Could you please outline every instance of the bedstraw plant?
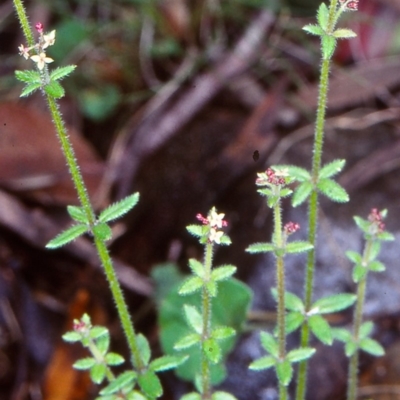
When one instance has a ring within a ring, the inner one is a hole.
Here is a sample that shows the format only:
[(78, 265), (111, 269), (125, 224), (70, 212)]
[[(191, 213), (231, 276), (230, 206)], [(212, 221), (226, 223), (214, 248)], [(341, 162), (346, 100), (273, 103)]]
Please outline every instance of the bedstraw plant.
[[(343, 12), (358, 10), (358, 0), (331, 0), (328, 6), (323, 2), (318, 9), (317, 23), (303, 27), (306, 32), (320, 37), (322, 53), (318, 102), (316, 117), (311, 170), (293, 166), (273, 166), (258, 175), (256, 182), (260, 194), (266, 197), (267, 204), (273, 211), (273, 234), (270, 242), (253, 244), (246, 250), (251, 253), (273, 253), (276, 263), (276, 287), (271, 291), (277, 303), (277, 325), (275, 331), (260, 333), (261, 344), (267, 355), (249, 364), (252, 370), (275, 369), (278, 382), (280, 400), (289, 399), (288, 386), (292, 380), (294, 372), (293, 363), (299, 363), (296, 384), (296, 400), (306, 399), (307, 363), (316, 351), (308, 346), (311, 332), (325, 345), (331, 345), (335, 338), (345, 343), (345, 353), (350, 359), (347, 400), (355, 400), (357, 395), (358, 354), (360, 349), (377, 356), (383, 354), (383, 348), (370, 337), (373, 327), (371, 322), (362, 322), (362, 317), (368, 271), (380, 272), (386, 269), (377, 259), (381, 242), (394, 238), (384, 230), (385, 211), (372, 210), (367, 221), (355, 216), (356, 223), (363, 232), (366, 243), (362, 255), (350, 250), (345, 254), (354, 264), (353, 279), (357, 286), (357, 294), (341, 293), (314, 300), (313, 293), (318, 221), (319, 193), (336, 202), (347, 202), (349, 198), (345, 190), (332, 179), (344, 168), (345, 160), (335, 160), (323, 166), (322, 161), (330, 66), (337, 40), (354, 37), (355, 33), (348, 29), (336, 28)], [(188, 302), (180, 311), (185, 317), (189, 331), (174, 344), (175, 353), (152, 360), (149, 343), (143, 335), (136, 333), (106, 245), (112, 234), (110, 223), (124, 215), (136, 205), (139, 199), (138, 192), (96, 213), (91, 203), (68, 135), (57, 102), (65, 94), (60, 81), (74, 71), (74, 65), (51, 69), (49, 65), (54, 62), (45, 52), (56, 42), (56, 31), (47, 32), (41, 23), (37, 23), (35, 36), (30, 28), (22, 0), (12, 0), (27, 43), (19, 46), (20, 55), (33, 64), (35, 69), (16, 72), (16, 78), (26, 84), (20, 96), (27, 96), (36, 91), (41, 91), (47, 103), (79, 200), (79, 206), (68, 205), (67, 210), (74, 224), (49, 242), (46, 247), (50, 249), (58, 248), (85, 234), (92, 237), (110, 289), (129, 348), (131, 368), (117, 376), (111, 367), (124, 363), (123, 356), (110, 351), (110, 334), (106, 328), (92, 325), (90, 317), (86, 314), (74, 322), (73, 329), (62, 337), (68, 342), (80, 342), (91, 355), (75, 362), (75, 368), (89, 371), (92, 381), (97, 384), (104, 384), (97, 399), (108, 400), (124, 399), (133, 400), (157, 399), (163, 392), (157, 372), (178, 367), (190, 357), (192, 348), (198, 349), (200, 356), (194, 379), (196, 391), (183, 396), (181, 400), (235, 400), (234, 396), (226, 392), (213, 390), (213, 367), (222, 363), (226, 352), (222, 344), (236, 334), (235, 328), (214, 322), (213, 307), (224, 284), (230, 281), (237, 268), (231, 264), (213, 268), (214, 246), (231, 244), (223, 229), (228, 224), (214, 206), (206, 216), (196, 215), (201, 225), (189, 225), (186, 229), (204, 245), (204, 258), (202, 262), (194, 259), (188, 260), (192, 275), (180, 285), (179, 295), (187, 298), (191, 295), (200, 294), (199, 307)], [(285, 257), (297, 253), (307, 253), (303, 299), (285, 290)], [(290, 196), (294, 208), (308, 200), (308, 241), (294, 241), (288, 239), (301, 227), (295, 222), (282, 223), (282, 199)], [(355, 303), (353, 331), (331, 328), (323, 316), (349, 307)], [(300, 348), (287, 350), (286, 336), (300, 328)]]

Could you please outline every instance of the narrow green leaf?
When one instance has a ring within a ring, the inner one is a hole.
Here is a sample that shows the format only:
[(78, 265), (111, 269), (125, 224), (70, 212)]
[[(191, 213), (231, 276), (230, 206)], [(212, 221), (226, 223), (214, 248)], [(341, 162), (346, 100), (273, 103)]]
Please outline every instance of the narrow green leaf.
[(200, 334), (194, 333), (193, 334), (189, 334), (185, 336), (177, 342), (175, 343), (174, 348), (176, 350), (180, 350), (184, 349), (200, 344), (201, 340), (201, 338)]
[(180, 398), (180, 400), (200, 400), (202, 399), (200, 394), (198, 393), (193, 392), (189, 393)]
[(133, 371), (126, 371), (122, 373), (119, 376), (103, 389), (100, 391), (100, 395), (110, 395), (117, 392), (134, 383), (137, 377), (137, 373)]
[(87, 216), (82, 207), (80, 207), (69, 205), (67, 208), (68, 213), (71, 217), (73, 219), (77, 222), (80, 222), (84, 224), (88, 224), (89, 222)]
[(150, 363), (150, 369), (153, 371), (158, 372), (167, 370), (175, 368), (183, 363), (187, 360), (188, 356), (186, 355), (184, 356), (163, 356), (158, 358), (154, 360)]
[(98, 384), (102, 383), (105, 377), (107, 368), (106, 365), (102, 364), (96, 364), (91, 368), (90, 373), (91, 380), (95, 383)]
[(77, 65), (68, 65), (70, 66), (59, 67), (50, 72), (50, 79), (53, 80), (58, 80), (63, 78), (71, 73), (75, 70), (76, 66)]
[(98, 220), (103, 223), (111, 221), (119, 218), (128, 212), (138, 203), (139, 197), (139, 193), (137, 192), (134, 194), (129, 196), (117, 202), (112, 204), (102, 211), (99, 216)]
[(368, 269), (371, 271), (376, 272), (382, 272), (386, 270), (386, 269), (385, 265), (380, 262), (376, 260), (375, 260), (368, 265)]
[(212, 330), (211, 337), (215, 339), (216, 340), (222, 340), (226, 339), (235, 335), (236, 333), (235, 329), (234, 329), (230, 327), (225, 326), (223, 327), (218, 327)]
[(370, 249), (369, 254), (369, 258), (368, 262), (370, 262), (377, 258), (381, 250), (381, 243), (377, 241), (374, 241), (371, 246)]
[(359, 264), (358, 264), (354, 266), (352, 273), (352, 277), (354, 282), (357, 283), (361, 281), (367, 275), (368, 269)]
[(202, 237), (205, 233), (203, 228), (206, 226), (196, 225), (190, 225), (186, 227), (187, 231), (191, 234), (196, 237)]
[(208, 359), (211, 363), (216, 364), (221, 361), (222, 357), (221, 349), (218, 343), (215, 339), (211, 338), (207, 338), (203, 343), (203, 351)]
[(264, 188), (262, 189), (258, 189), (257, 192), (263, 196), (268, 197), (272, 195), (274, 193), (268, 188)]
[(290, 189), (288, 188), (285, 188), (281, 189), (280, 193), (280, 197), (283, 198), (287, 197), (293, 193), (294, 192)]
[(154, 372), (150, 370), (148, 370), (142, 374), (138, 375), (138, 382), (140, 387), (145, 394), (152, 399), (157, 398), (161, 396), (163, 392), (160, 380)]
[(345, 353), (347, 357), (351, 357), (357, 350), (358, 349), (357, 344), (352, 341), (347, 341), (345, 345)]
[(287, 169), (289, 176), (293, 179), (299, 182), (309, 181), (311, 180), (311, 176), (309, 172), (306, 169), (299, 167), (291, 165), (285, 165), (287, 166), (282, 166), (283, 169)]
[(41, 88), (41, 83), (33, 83), (25, 86), (21, 93), (20, 97), (27, 97), (28, 95)]
[(229, 237), (229, 236), (224, 233), (220, 239), (220, 241), (219, 245), (230, 245), (232, 243), (230, 238)]
[(89, 334), (90, 338), (95, 339), (99, 338), (101, 336), (105, 335), (109, 335), (109, 333), (108, 329), (102, 326), (95, 326), (90, 329), (90, 333)]
[(77, 342), (81, 340), (81, 336), (79, 333), (72, 331), (68, 331), (70, 332), (66, 332), (63, 336), (62, 334), (62, 339), (67, 342), (72, 343)]
[(299, 348), (297, 349), (291, 350), (287, 355), (287, 359), (290, 363), (294, 363), (303, 361), (308, 359), (314, 354), (316, 350), (313, 348)]
[(306, 181), (302, 183), (296, 188), (296, 189), (292, 197), (292, 207), (296, 207), (304, 203), (311, 193), (313, 189), (313, 185), (310, 181)]
[(365, 233), (368, 233), (369, 228), (370, 224), (370, 222), (358, 216), (353, 216), (353, 218), (355, 222), (359, 229)]
[(49, 95), (55, 99), (57, 99), (62, 98), (65, 94), (65, 92), (62, 86), (56, 81), (51, 81), (51, 82), (45, 85), (44, 87), (44, 91)]
[(211, 280), (205, 284), (205, 287), (211, 297), (215, 297), (217, 294), (217, 285), (215, 281)]
[(275, 250), (275, 246), (271, 243), (256, 243), (247, 247), (246, 252), (253, 253), (261, 253), (270, 252)]
[(189, 259), (189, 266), (193, 273), (199, 277), (204, 277), (204, 267), (202, 263), (195, 259)]
[(95, 237), (103, 241), (106, 241), (112, 238), (112, 231), (110, 227), (105, 223), (95, 223), (97, 224), (93, 226), (92, 230)]
[[(284, 298), (285, 302), (285, 307), (287, 310), (294, 311), (298, 311), (302, 313), (305, 311), (305, 308), (302, 300), (296, 295), (290, 292), (285, 292)], [(277, 302), (278, 297), (278, 293), (276, 288), (272, 288), (271, 291), (272, 295)]]
[(84, 358), (77, 361), (73, 364), (73, 368), (79, 370), (87, 370), (91, 368), (96, 364), (96, 360), (92, 357), (86, 357), (88, 358)]
[(317, 20), (320, 26), (323, 30), (324, 31), (326, 31), (328, 27), (329, 17), (329, 12), (328, 8), (325, 3), (321, 3), (318, 9), (317, 14)]
[(305, 25), (302, 29), (308, 33), (312, 34), (313, 35), (322, 36), (324, 35), (324, 31), (321, 28), (321, 27), (315, 24), (307, 24), (309, 25)]
[(385, 351), (383, 347), (376, 341), (370, 338), (365, 338), (360, 341), (360, 348), (366, 352), (374, 356), (381, 356), (385, 354)]
[(107, 365), (111, 365), (114, 366), (122, 364), (125, 361), (123, 357), (117, 353), (109, 352), (109, 353), (105, 355), (105, 361)]
[(219, 281), (224, 280), (229, 278), (235, 273), (237, 269), (235, 266), (231, 265), (225, 265), (214, 269), (211, 274), (211, 279), (217, 281)]
[(382, 241), (394, 241), (395, 239), (394, 235), (388, 232), (382, 232), (377, 235), (377, 238)]
[(41, 77), (38, 71), (34, 70), (26, 70), (22, 71), (19, 70), (15, 71), (15, 75), (18, 80), (29, 84), (37, 84), (41, 85)]
[(368, 337), (372, 332), (374, 327), (374, 324), (370, 321), (366, 321), (361, 325), (359, 333), (359, 337), (363, 339), (364, 338)]
[(236, 397), (226, 392), (221, 391), (217, 391), (212, 394), (211, 400), (237, 400)]
[(260, 338), (261, 344), (266, 351), (273, 356), (277, 358), (279, 353), (279, 349), (277, 341), (276, 341), (272, 335), (266, 332), (261, 332), (260, 334)]
[(353, 341), (352, 340), (352, 336), (351, 332), (344, 328), (331, 328), (331, 330), (332, 334), (335, 339), (345, 343)]
[(326, 36), (323, 36), (321, 41), (322, 45), (322, 51), (324, 60), (325, 59), (330, 59), (332, 56), (334, 52), (336, 45), (336, 40), (337, 39), (332, 36), (324, 35)]
[(195, 292), (199, 290), (203, 287), (203, 283), (204, 283), (202, 279), (196, 276), (197, 277), (191, 277), (185, 280), (178, 292), (181, 295), (187, 295)]
[(336, 29), (333, 34), (335, 38), (341, 39), (348, 38), (352, 38), (357, 37), (357, 34), (353, 31), (349, 29)]
[(60, 247), (72, 241), (87, 232), (88, 228), (86, 225), (80, 224), (79, 225), (75, 225), (61, 233), (49, 242), (46, 246), (46, 248), (52, 249)]
[(345, 255), (346, 253), (347, 258), (355, 264), (361, 264), (362, 262), (362, 255), (354, 251), (346, 251)]
[(151, 351), (149, 343), (147, 339), (143, 334), (140, 333), (136, 335), (136, 336), (141, 357), (143, 362), (146, 366), (148, 365), (151, 357)]
[(190, 326), (194, 329), (196, 333), (201, 334), (203, 330), (203, 322), (201, 314), (198, 311), (194, 306), (185, 305), (184, 308), (185, 315), (188, 322)]
[(288, 334), (295, 331), (296, 330), (301, 326), (304, 321), (305, 317), (301, 312), (289, 312), (286, 317), (285, 323), (286, 327), (286, 333)]
[(328, 197), (330, 199), (335, 202), (343, 203), (349, 201), (349, 197), (347, 193), (339, 184), (334, 181), (330, 179), (322, 179), (318, 182), (317, 187), (321, 193)]
[(356, 295), (352, 294), (340, 293), (342, 294), (338, 294), (325, 297), (318, 300), (312, 305), (311, 309), (313, 313), (323, 314), (335, 312), (340, 311), (347, 308), (353, 304), (356, 300)]
[(310, 328), (314, 335), (323, 343), (327, 345), (331, 345), (333, 341), (333, 338), (330, 325), (327, 322), (324, 318), (319, 315), (311, 315), (313, 316), (309, 317), (308, 322)]
[(312, 249), (313, 247), (313, 245), (308, 242), (304, 241), (292, 241), (294, 242), (290, 242), (286, 245), (285, 249), (287, 253), (299, 253), (308, 251)]
[(285, 386), (288, 386), (292, 378), (293, 374), (293, 368), (290, 362), (286, 359), (285, 360), (276, 364), (276, 372), (278, 379), (279, 382)]
[(264, 370), (269, 368), (275, 365), (276, 364), (276, 360), (274, 357), (270, 356), (264, 356), (266, 357), (259, 358), (259, 359), (252, 362), (249, 367), (250, 370)]
[(329, 178), (338, 174), (342, 170), (344, 166), (346, 161), (342, 159), (338, 159), (331, 162), (325, 165), (321, 170), (319, 174), (319, 179)]
[(106, 333), (108, 334), (100, 336), (96, 340), (96, 345), (98, 349), (103, 356), (108, 352), (110, 343), (110, 336), (108, 332)]

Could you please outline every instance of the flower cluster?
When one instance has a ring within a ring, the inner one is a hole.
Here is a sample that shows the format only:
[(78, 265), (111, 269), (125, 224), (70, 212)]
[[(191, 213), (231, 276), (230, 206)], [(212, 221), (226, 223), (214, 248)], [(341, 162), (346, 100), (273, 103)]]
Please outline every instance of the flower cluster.
[(347, 10), (356, 11), (358, 10), (358, 6), (359, 0), (350, 0), (352, 1), (346, 0), (339, 0), (342, 5), (344, 5), (346, 11)]
[(368, 221), (372, 222), (370, 228), (371, 232), (370, 233), (375, 235), (383, 232), (385, 228), (385, 224), (383, 222), (384, 217), (381, 212), (377, 209), (373, 208), (368, 216)]
[[(39, 70), (43, 70), (46, 64), (53, 62), (54, 60), (47, 56), (44, 50), (55, 43), (55, 30), (54, 30), (47, 34), (44, 34), (43, 24), (39, 22), (34, 26), (39, 34), (39, 39), (37, 43), (33, 46), (27, 47), (22, 44), (18, 47), (20, 55), (26, 59), (30, 59), (36, 63)], [(32, 55), (30, 53), (33, 49), (36, 54)]]
[(287, 236), (294, 233), (300, 229), (300, 225), (297, 223), (292, 222), (288, 222), (284, 227), (284, 234)]
[(226, 227), (228, 225), (227, 221), (223, 219), (225, 215), (224, 213), (218, 214), (214, 206), (210, 211), (207, 217), (205, 217), (200, 213), (195, 216), (200, 221), (205, 225), (209, 226), (208, 237), (208, 241), (211, 243), (216, 242), (214, 243), (221, 244), (221, 239), (224, 233), (218, 230), (218, 228)]
[(285, 177), (287, 176), (287, 172), (284, 170), (273, 170), (272, 168), (268, 168), (264, 173), (258, 173), (257, 175), (256, 184), (259, 186), (269, 185), (276, 186), (281, 186), (286, 184), (286, 180)]

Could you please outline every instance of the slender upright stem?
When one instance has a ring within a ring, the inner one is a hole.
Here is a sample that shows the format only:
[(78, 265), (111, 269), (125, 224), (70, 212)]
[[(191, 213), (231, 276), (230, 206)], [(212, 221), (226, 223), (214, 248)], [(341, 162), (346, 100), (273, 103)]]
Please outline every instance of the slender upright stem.
[[(202, 313), (203, 321), (202, 344), (210, 337), (211, 329), (211, 320), (212, 312), (211, 314), (212, 299), (206, 287), (203, 285), (202, 294)], [(201, 395), (202, 400), (210, 400), (212, 395), (210, 373), (210, 363), (202, 347), (201, 352), (201, 362), (202, 384), (202, 391)], [(205, 273), (204, 279), (208, 281), (211, 275), (213, 252), (213, 243), (207, 243), (205, 249), (204, 269)]]
[[(314, 246), (309, 252), (307, 259), (304, 289), (304, 302), (306, 311), (310, 310), (312, 303), (312, 296), (313, 292), (317, 234), (318, 218), (318, 192), (316, 187), (320, 170), (323, 151), (324, 134), (326, 111), (329, 82), (329, 73), (331, 60), (330, 57), (322, 60), (320, 75), (319, 93), (315, 127), (314, 138), (312, 166), (312, 178), (315, 186), (310, 196), (308, 212), (309, 217), (308, 232), (308, 242)], [(304, 400), (306, 391), (307, 373), (308, 360), (300, 362), (299, 366), (296, 395), (296, 400)], [(332, 0), (330, 5), (328, 31), (332, 33), (336, 20), (337, 0)], [(309, 342), (309, 327), (307, 322), (302, 325), (301, 334), (301, 347), (307, 347)]]
[[(353, 339), (358, 345), (360, 329), (362, 324), (363, 308), (365, 297), (367, 279), (368, 271), (360, 281), (357, 288), (357, 297), (356, 306), (354, 311), (353, 332)], [(358, 375), (359, 353), (358, 347), (357, 349), (350, 358), (350, 362), (348, 375), (348, 379), (347, 400), (356, 400), (357, 398)], [(370, 257), (370, 253), (372, 245), (372, 241), (368, 239), (364, 252), (363, 257), (363, 261), (367, 262)]]

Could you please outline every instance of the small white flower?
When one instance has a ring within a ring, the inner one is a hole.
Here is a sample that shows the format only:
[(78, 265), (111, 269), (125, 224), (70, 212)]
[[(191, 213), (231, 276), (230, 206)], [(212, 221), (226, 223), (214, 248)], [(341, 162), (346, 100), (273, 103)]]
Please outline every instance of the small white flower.
[(56, 31), (54, 30), (49, 33), (45, 35), (43, 35), (43, 43), (42, 48), (44, 49), (48, 47), (49, 46), (53, 45), (55, 42), (55, 35)]
[(223, 225), (223, 219), (225, 215), (224, 213), (218, 214), (216, 211), (215, 207), (213, 207), (210, 212), (210, 214), (208, 218), (209, 223), (211, 227), (216, 227), (221, 228)]
[(214, 242), (218, 244), (220, 244), (221, 237), (223, 236), (223, 232), (222, 231), (218, 231), (214, 228), (211, 228), (209, 233), (209, 237), (208, 238), (210, 242)]
[(19, 53), (19, 54), (25, 58), (26, 59), (28, 59), (30, 55), (29, 54), (29, 50), (31, 50), (27, 47), (26, 47), (22, 44), (18, 47)]
[(46, 56), (47, 55), (43, 52), (38, 55), (34, 55), (30, 57), (37, 65), (40, 71), (41, 70), (44, 68), (44, 67), (46, 63), (50, 63), (54, 61), (54, 60)]

